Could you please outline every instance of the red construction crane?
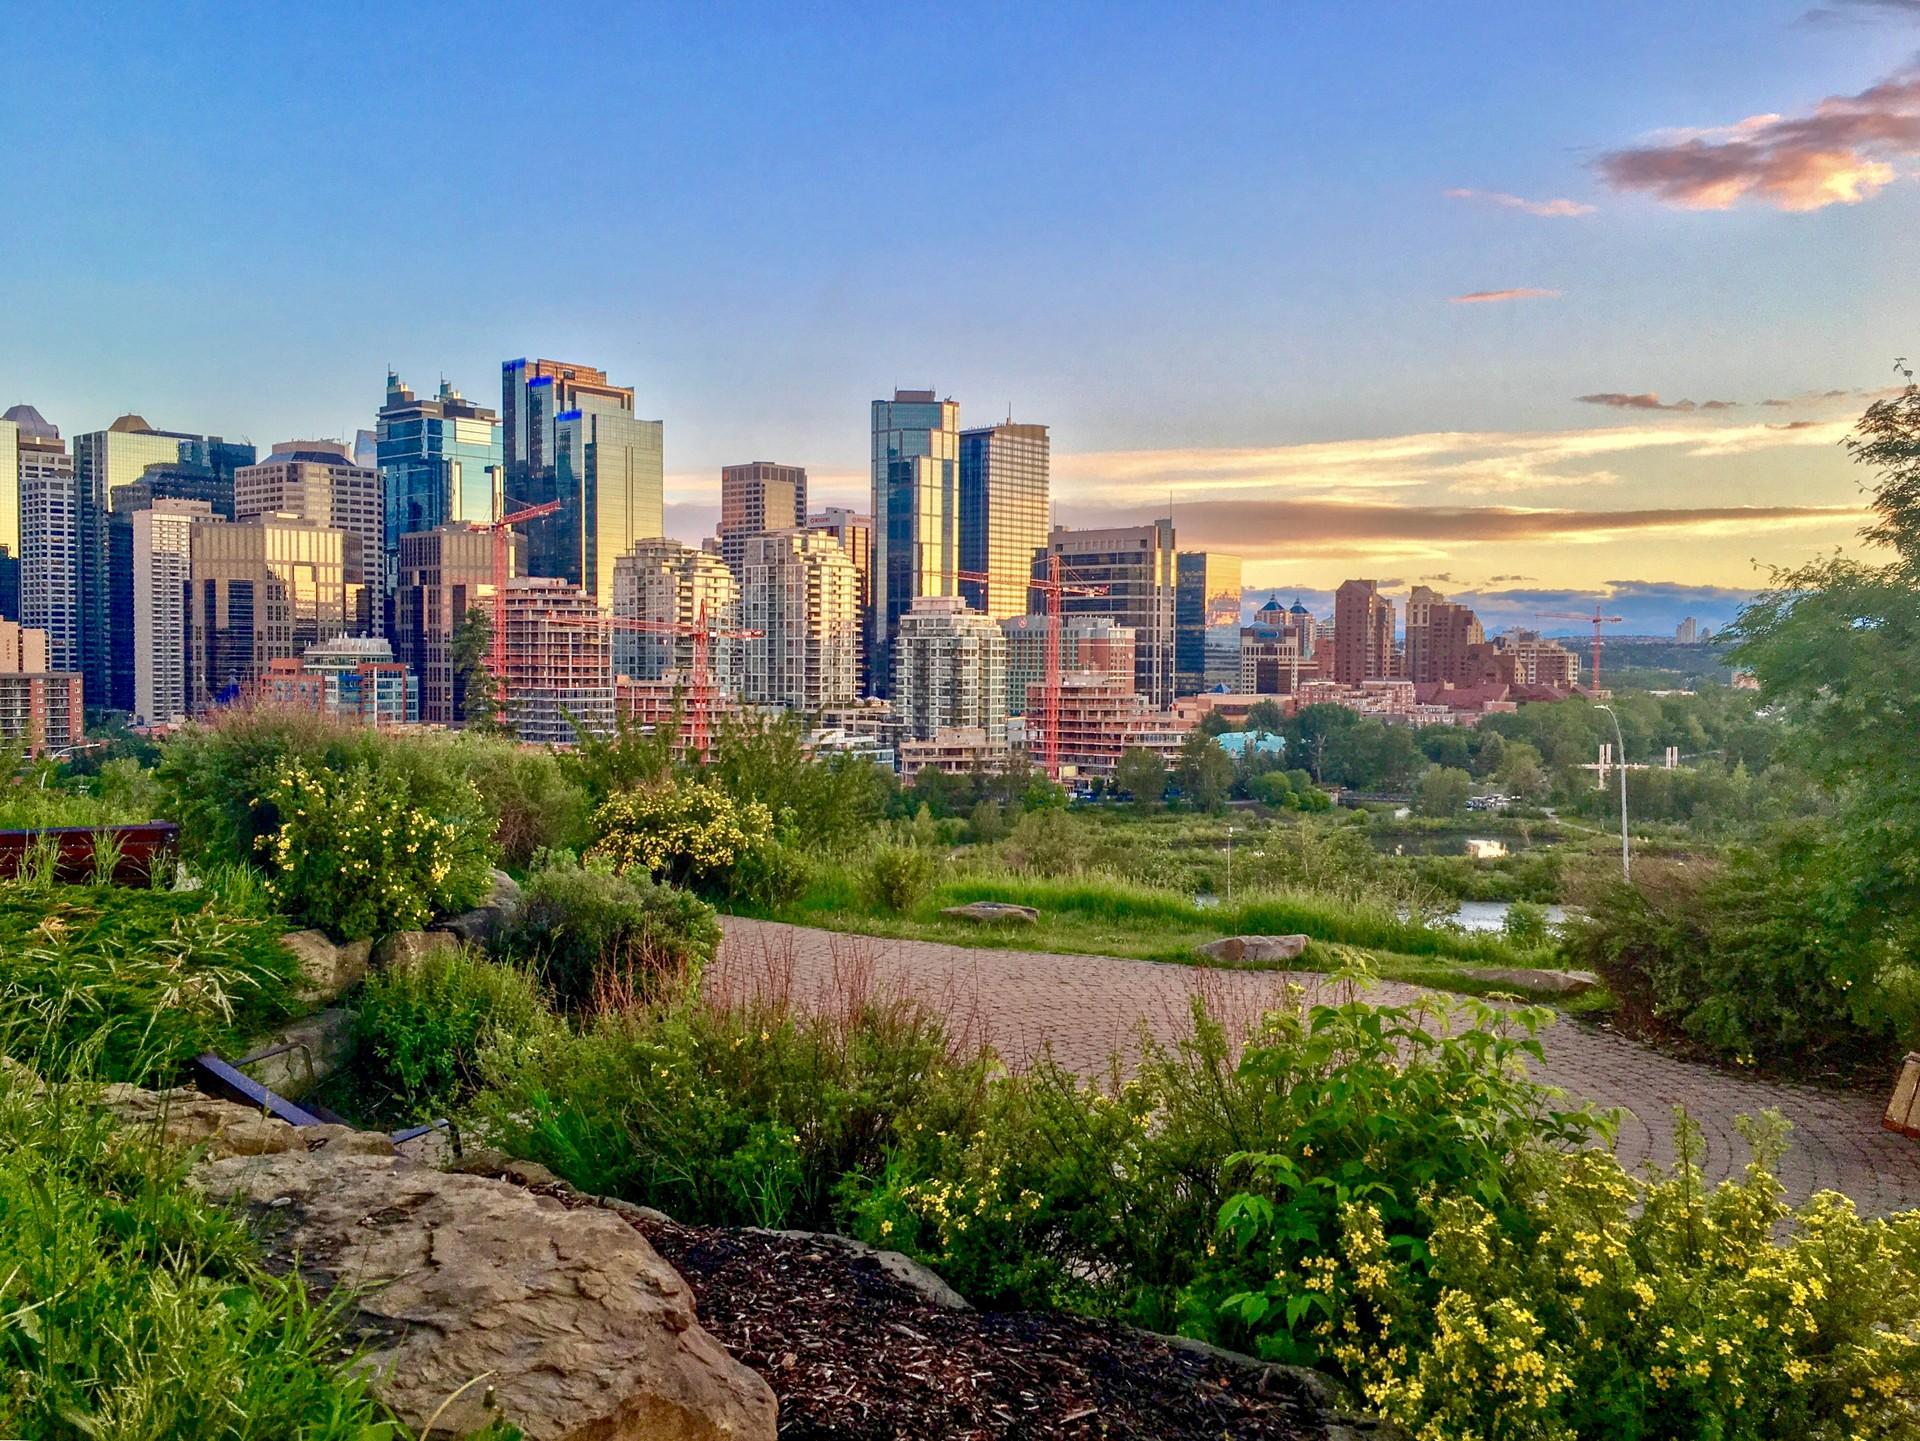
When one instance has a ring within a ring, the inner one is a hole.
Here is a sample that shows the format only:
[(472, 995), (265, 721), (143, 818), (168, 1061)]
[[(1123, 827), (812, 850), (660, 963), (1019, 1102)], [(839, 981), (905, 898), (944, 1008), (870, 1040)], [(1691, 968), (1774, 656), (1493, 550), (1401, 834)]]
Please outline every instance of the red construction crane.
[(586, 617), (549, 612), (542, 617), (550, 624), (579, 628), (605, 626), (614, 629), (693, 638), (693, 661), (687, 687), (689, 741), (696, 756), (703, 764), (709, 752), (711, 709), (715, 690), (708, 662), (711, 639), (755, 639), (765, 634), (758, 629), (720, 628), (709, 622), (704, 602), (696, 622), (666, 622), (619, 616)]
[(1537, 618), (1590, 622), (1594, 628), (1591, 646), (1591, 666), (1590, 689), (1595, 691), (1600, 690), (1602, 637), (1601, 629), (1604, 624), (1624, 623), (1624, 617), (1602, 615), (1597, 604), (1593, 614), (1549, 612), (1536, 613)]
[(509, 540), (512, 525), (554, 514), (561, 509), (561, 503), (556, 500), (527, 507), (502, 515), (490, 524), (478, 528), (491, 533), (493, 550), (492, 630), (489, 663), (495, 685), (496, 719), (504, 719), (507, 699), (506, 598), (510, 579)]

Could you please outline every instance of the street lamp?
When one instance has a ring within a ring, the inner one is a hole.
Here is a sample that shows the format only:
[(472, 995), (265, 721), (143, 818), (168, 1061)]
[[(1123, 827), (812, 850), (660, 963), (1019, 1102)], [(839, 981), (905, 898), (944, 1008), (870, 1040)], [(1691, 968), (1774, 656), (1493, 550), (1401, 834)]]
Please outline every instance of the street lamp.
[(1606, 712), (1612, 721), (1615, 730), (1619, 761), (1621, 823), (1621, 855), (1624, 880), (1630, 880), (1630, 859), (1628, 833), (1627, 798), (1627, 780), (1624, 741), (1617, 715), (1609, 705), (1597, 704), (1596, 708)]
[(1233, 843), (1234, 827), (1230, 824), (1227, 828), (1227, 849), (1226, 902), (1230, 910), (1232, 906), (1232, 885)]

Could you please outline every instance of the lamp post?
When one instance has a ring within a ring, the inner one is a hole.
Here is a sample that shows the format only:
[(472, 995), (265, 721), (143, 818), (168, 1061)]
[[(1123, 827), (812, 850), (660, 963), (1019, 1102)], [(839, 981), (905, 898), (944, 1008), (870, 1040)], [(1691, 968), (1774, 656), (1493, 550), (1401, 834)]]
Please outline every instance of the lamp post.
[(1612, 721), (1615, 730), (1619, 761), (1621, 828), (1621, 852), (1623, 880), (1630, 880), (1630, 859), (1628, 833), (1627, 794), (1627, 777), (1623, 736), (1616, 713), (1609, 705), (1597, 704), (1596, 708), (1606, 712)]
[(1230, 910), (1233, 902), (1232, 882), (1233, 868), (1233, 842), (1234, 828), (1231, 824), (1227, 826), (1227, 866), (1226, 903)]

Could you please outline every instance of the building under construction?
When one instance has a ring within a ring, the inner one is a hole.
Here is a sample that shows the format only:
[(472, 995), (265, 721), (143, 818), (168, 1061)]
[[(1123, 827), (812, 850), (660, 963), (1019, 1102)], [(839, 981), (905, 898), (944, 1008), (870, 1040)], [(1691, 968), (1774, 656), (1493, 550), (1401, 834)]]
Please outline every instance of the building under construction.
[(505, 665), (504, 710), (508, 726), (523, 743), (571, 746), (581, 733), (609, 735), (614, 724), (614, 687), (608, 624), (598, 606), (581, 588), (561, 579), (527, 577), (512, 579), (505, 592)]

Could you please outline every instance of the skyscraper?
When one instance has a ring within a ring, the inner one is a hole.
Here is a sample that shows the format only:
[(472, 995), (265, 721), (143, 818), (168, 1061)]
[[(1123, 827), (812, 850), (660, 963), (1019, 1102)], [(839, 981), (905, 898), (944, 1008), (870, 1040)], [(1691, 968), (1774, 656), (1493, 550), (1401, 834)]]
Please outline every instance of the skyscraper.
[[(1174, 526), (1170, 518), (1135, 526), (1078, 530), (1055, 526), (1049, 537), (1048, 554), (1059, 558), (1061, 581), (1105, 588), (1097, 595), (1062, 594), (1063, 614), (1105, 616), (1135, 632), (1136, 689), (1154, 711), (1169, 709), (1173, 698), (1175, 615), (1177, 580)], [(1045, 558), (1034, 560), (1034, 577), (1045, 578)]]
[(148, 466), (138, 479), (113, 491), (108, 518), (108, 694), (106, 704), (117, 710), (135, 712), (137, 703), (138, 649), (136, 619), (139, 596), (136, 584), (135, 517), (161, 500), (201, 502), (216, 517), (231, 520), (234, 513), (234, 483), (231, 475), (220, 475), (209, 466), (195, 461), (175, 461)]
[(760, 461), (721, 468), (721, 513), (717, 529), (720, 554), (738, 576), (748, 535), (807, 525), (807, 474), (803, 467)]
[(959, 569), (987, 574), (987, 581), (962, 580), (958, 590), (974, 609), (1000, 620), (1027, 613), (1033, 555), (1046, 547), (1050, 524), (1049, 474), (1050, 456), (1048, 426), (1008, 423), (960, 432)]
[[(465, 679), (454, 671), (453, 637), (471, 609), (487, 606), (493, 595), (492, 536), (469, 522), (455, 521), (429, 530), (402, 535), (395, 557), (394, 621), (391, 637), (397, 662), (410, 667), (419, 682), (419, 719), (428, 724), (450, 725), (465, 718)], [(514, 559), (523, 552), (524, 540), (509, 531), (509, 576), (516, 574)]]
[[(719, 556), (668, 538), (643, 539), (615, 561), (612, 615), (664, 626), (704, 626), (722, 630), (738, 629), (740, 589), (735, 571)], [(612, 636), (614, 674), (644, 681), (660, 680), (672, 671), (686, 677), (693, 671), (696, 649), (694, 635), (615, 628)], [(736, 690), (740, 640), (715, 636), (707, 641), (707, 666), (712, 683), (724, 694)]]
[(931, 741), (942, 729), (980, 728), (990, 743), (1005, 743), (1007, 728), (1007, 639), (998, 621), (971, 609), (957, 596), (919, 597), (901, 621), (895, 643), (894, 711), (905, 739)]
[(1177, 554), (1176, 570), (1174, 690), (1176, 695), (1196, 694), (1220, 683), (1236, 684), (1238, 675), (1242, 566), (1239, 556), (1190, 551)]
[(860, 695), (871, 695), (873, 690), (870, 666), (872, 623), (872, 589), (874, 528), (872, 516), (844, 507), (828, 507), (811, 515), (806, 522), (809, 529), (835, 538), (853, 563), (857, 578), (857, 685)]
[(73, 464), (58, 430), (29, 405), (16, 405), (4, 413), (17, 451), (14, 471), (0, 471), (0, 488), (16, 477), (20, 517), (19, 619), (26, 625), (47, 632), (51, 670), (58, 672), (79, 671), (79, 523)]
[(603, 609), (611, 606), (613, 561), (639, 540), (663, 533), (663, 422), (636, 419), (633, 389), (612, 385), (603, 371), (563, 362), (520, 359), (503, 364), (502, 434), (506, 493), (513, 507), (558, 500), (561, 511), (528, 524), (530, 575), (563, 578), (581, 587)]
[(608, 637), (602, 610), (578, 587), (555, 577), (521, 577), (509, 582), (505, 599), (507, 672), (504, 705), (507, 722), (521, 742), (552, 745), (576, 745), (579, 733), (607, 735), (614, 726), (614, 686)]
[(752, 704), (780, 705), (809, 715), (852, 701), (856, 696), (857, 578), (852, 562), (834, 538), (817, 532), (790, 530), (748, 538), (741, 580), (741, 618), (745, 628), (759, 633), (746, 638), (740, 683), (741, 699)]
[(132, 694), (127, 707), (138, 724), (167, 724), (185, 718), (188, 712), (187, 618), (191, 577), (192, 537), (196, 525), (224, 523), (205, 500), (158, 498), (126, 514), (131, 554)]
[(491, 523), (504, 463), (500, 421), (496, 412), (466, 400), (443, 379), (434, 398), (418, 398), (389, 370), (385, 403), (378, 412), (375, 448), (384, 502), (384, 545), (392, 577), (397, 579), (397, 551), (401, 535), (428, 531), (450, 522)]
[[(365, 584), (385, 594), (384, 524), (379, 472), (358, 466), (345, 444), (329, 440), (296, 440), (276, 444), (267, 458), (238, 470), (234, 479), (234, 518), (243, 521), (269, 514), (292, 514), (345, 531), (356, 540), (347, 554), (348, 580)], [(376, 633), (384, 629), (383, 605), (372, 606), (372, 629)]]
[(307, 648), (350, 632), (353, 607), (347, 575), (348, 532), (291, 515), (262, 515), (240, 524), (196, 524), (192, 534), (188, 709), (192, 715), (249, 695), (272, 659), (297, 659)]
[(21, 553), (19, 425), (10, 409), (0, 420), (0, 620), (18, 621), (20, 600), (19, 562)]
[(901, 618), (919, 595), (957, 595), (955, 571), (959, 568), (959, 459), (958, 404), (937, 399), (933, 390), (896, 390), (893, 399), (872, 402), (871, 460), (874, 537), (873, 586), (873, 628), (869, 641), (871, 674), (876, 692), (890, 692), (893, 671), (891, 643)]
[(1387, 678), (1391, 675), (1396, 615), (1392, 601), (1380, 594), (1375, 579), (1356, 579), (1343, 582), (1335, 594), (1335, 628), (1332, 679), (1344, 685), (1358, 685), (1366, 681)]

